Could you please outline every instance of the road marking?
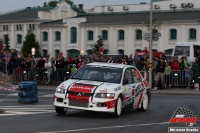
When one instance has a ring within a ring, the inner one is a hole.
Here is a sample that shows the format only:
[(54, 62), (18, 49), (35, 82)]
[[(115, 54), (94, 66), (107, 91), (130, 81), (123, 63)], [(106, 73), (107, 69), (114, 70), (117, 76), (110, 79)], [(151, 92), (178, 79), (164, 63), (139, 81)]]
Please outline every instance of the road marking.
[(46, 94), (48, 95), (39, 96), (42, 97), (54, 97), (54, 94)]
[(66, 132), (64, 133), (69, 132), (78, 132), (82, 131), (97, 130), (105, 129), (120, 128), (133, 127), (146, 126), (159, 125), (163, 124), (167, 124), (170, 122), (164, 122), (160, 123), (155, 123), (143, 124), (129, 125), (116, 126), (104, 127), (91, 128), (79, 129), (71, 130), (59, 131), (45, 132), (37, 132), (40, 133), (59, 133)]

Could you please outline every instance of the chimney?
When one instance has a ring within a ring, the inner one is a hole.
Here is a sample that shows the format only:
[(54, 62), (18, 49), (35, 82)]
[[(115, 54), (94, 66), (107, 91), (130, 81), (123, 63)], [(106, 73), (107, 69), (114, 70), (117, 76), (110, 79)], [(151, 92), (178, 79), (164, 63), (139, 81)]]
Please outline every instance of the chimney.
[(82, 10), (83, 10), (83, 4), (79, 4), (79, 9)]

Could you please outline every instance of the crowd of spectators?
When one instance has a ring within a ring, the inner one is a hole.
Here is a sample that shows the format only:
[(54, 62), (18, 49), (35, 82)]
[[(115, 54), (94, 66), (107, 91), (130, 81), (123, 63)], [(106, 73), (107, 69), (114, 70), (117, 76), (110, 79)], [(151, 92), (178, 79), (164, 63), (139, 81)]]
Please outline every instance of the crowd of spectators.
[[(93, 62), (100, 62), (117, 63), (135, 66), (139, 71), (144, 71), (148, 72), (149, 64), (148, 65), (149, 60), (147, 47), (143, 51), (139, 52), (135, 51), (135, 55), (129, 54), (131, 55), (124, 55), (121, 59), (117, 57), (115, 58), (109, 55), (105, 56), (98, 53), (90, 56), (83, 55), (85, 56), (80, 55), (73, 57), (70, 55), (67, 56), (67, 58), (64, 58), (62, 52), (60, 52), (57, 58), (51, 57), (48, 55), (45, 57), (40, 57), (36, 59), (29, 54), (26, 58), (20, 53), (15, 50), (11, 50), (11, 52), (1, 50), (0, 55), (0, 62), (4, 62), (6, 65), (6, 72), (8, 75), (15, 74), (19, 76), (17, 80), (32, 80), (41, 81), (43, 84), (46, 78), (46, 84), (52, 83), (52, 80), (58, 80), (62, 81), (67, 79), (81, 67), (88, 63)], [(180, 63), (178, 57), (174, 56), (171, 60), (166, 60), (165, 54), (161, 54), (158, 56), (153, 57), (153, 63), (152, 70), (153, 74), (152, 77), (155, 84), (155, 89), (157, 89), (159, 84), (165, 85), (165, 88), (170, 88), (172, 82), (169, 81), (173, 79), (173, 85), (178, 86), (183, 81), (189, 84), (190, 80), (190, 77), (194, 79), (198, 78), (200, 67), (200, 60), (198, 56), (192, 66), (187, 62), (187, 54), (184, 50)], [(194, 73), (196, 73), (191, 76), (192, 71)]]

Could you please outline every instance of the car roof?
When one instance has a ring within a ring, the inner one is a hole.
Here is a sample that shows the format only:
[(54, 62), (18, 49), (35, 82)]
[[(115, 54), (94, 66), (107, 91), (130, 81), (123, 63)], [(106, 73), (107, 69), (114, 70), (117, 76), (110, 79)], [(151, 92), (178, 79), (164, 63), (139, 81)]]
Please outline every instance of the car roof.
[(99, 62), (92, 62), (94, 63), (90, 63), (86, 65), (98, 65), (103, 66), (114, 67), (121, 68), (128, 67), (128, 65), (121, 64), (117, 63), (113, 63)]

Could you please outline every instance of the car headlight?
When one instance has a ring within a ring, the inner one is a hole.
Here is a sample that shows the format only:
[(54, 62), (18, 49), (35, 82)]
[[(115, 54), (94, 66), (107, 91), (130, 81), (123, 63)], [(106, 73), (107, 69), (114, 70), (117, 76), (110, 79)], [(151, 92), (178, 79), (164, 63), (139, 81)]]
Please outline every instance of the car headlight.
[(59, 86), (56, 90), (56, 93), (65, 94), (65, 89), (59, 88)]
[(114, 99), (115, 95), (114, 93), (98, 93), (94, 96), (97, 98), (103, 98)]

